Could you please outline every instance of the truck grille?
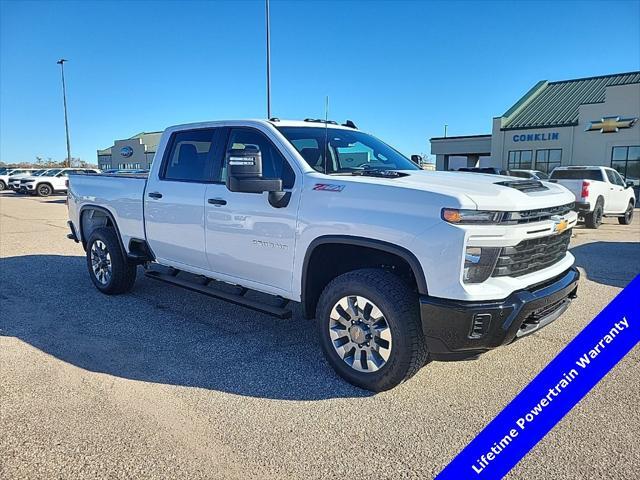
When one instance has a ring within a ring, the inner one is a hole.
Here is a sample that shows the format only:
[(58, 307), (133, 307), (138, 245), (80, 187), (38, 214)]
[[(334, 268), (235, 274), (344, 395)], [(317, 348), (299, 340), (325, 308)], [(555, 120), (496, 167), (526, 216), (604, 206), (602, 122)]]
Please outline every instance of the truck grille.
[(514, 247), (502, 247), (492, 277), (506, 276), (517, 277), (538, 271), (548, 267), (556, 263), (565, 257), (571, 237), (571, 230), (567, 230), (564, 233), (523, 241)]
[(503, 221), (506, 223), (515, 223), (520, 224), (537, 222), (550, 219), (551, 217), (556, 215), (563, 216), (573, 210), (575, 204), (573, 202), (568, 204), (564, 205), (540, 209), (521, 211), (513, 212), (509, 212)]

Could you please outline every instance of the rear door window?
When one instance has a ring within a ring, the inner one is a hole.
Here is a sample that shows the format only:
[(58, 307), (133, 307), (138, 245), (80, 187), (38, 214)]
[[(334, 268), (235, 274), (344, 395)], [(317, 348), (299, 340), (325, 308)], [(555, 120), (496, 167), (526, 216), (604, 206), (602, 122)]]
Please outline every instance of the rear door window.
[(219, 137), (216, 133), (217, 129), (199, 129), (179, 132), (173, 134), (170, 148), (165, 158), (161, 178), (165, 180), (199, 182), (209, 182), (213, 180), (212, 171), (214, 155), (220, 142)]

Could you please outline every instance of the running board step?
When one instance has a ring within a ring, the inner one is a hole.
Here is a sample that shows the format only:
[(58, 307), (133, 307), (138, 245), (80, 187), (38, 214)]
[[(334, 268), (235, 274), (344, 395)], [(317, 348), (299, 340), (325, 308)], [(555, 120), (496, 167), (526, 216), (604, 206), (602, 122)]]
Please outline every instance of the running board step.
[(215, 289), (199, 283), (183, 279), (176, 275), (167, 274), (154, 270), (148, 270), (144, 273), (146, 277), (161, 281), (212, 297), (219, 299), (283, 319), (290, 318), (292, 314), (291, 310), (278, 306), (271, 305), (255, 300), (246, 298), (243, 296), (246, 290), (241, 294), (234, 294)]

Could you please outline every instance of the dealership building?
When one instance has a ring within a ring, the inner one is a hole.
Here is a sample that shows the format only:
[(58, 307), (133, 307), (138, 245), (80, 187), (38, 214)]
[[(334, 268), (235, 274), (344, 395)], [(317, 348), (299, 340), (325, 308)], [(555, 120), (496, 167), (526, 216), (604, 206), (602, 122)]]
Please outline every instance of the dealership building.
[(575, 165), (589, 165), (610, 166), (616, 169), (625, 177), (640, 179), (640, 72), (618, 74), (553, 82), (540, 81), (502, 115), (493, 119), (492, 134), (431, 138), (431, 153), (436, 155), (436, 170), (454, 170), (461, 167), (496, 167), (504, 169), (532, 169), (549, 172), (558, 166)]
[(113, 146), (102, 150), (97, 150), (98, 166), (101, 170), (118, 169), (149, 169), (161, 137), (162, 132), (142, 132), (130, 138), (121, 140), (116, 140)]

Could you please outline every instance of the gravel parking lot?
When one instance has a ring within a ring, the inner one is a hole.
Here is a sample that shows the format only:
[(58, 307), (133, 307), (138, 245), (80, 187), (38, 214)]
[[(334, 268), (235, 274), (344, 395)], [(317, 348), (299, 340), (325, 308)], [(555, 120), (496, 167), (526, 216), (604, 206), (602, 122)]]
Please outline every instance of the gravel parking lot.
[[(90, 283), (81, 246), (67, 239), (65, 197), (33, 198), (2, 192), (0, 200), (0, 478), (336, 478), (433, 478), (640, 270), (640, 211), (630, 228), (608, 218), (598, 231), (576, 228), (571, 248), (584, 274), (577, 299), (562, 318), (536, 335), (485, 355), (475, 362), (431, 363), (409, 382), (391, 391), (374, 395), (351, 386), (338, 378), (323, 359), (311, 324), (297, 312), (292, 320), (280, 320), (140, 277), (132, 294), (112, 298), (100, 294)], [(512, 472), (508, 478), (635, 479), (640, 461), (640, 350), (636, 347)]]

